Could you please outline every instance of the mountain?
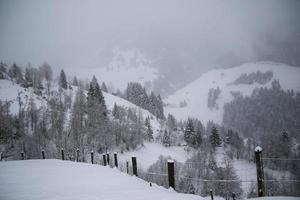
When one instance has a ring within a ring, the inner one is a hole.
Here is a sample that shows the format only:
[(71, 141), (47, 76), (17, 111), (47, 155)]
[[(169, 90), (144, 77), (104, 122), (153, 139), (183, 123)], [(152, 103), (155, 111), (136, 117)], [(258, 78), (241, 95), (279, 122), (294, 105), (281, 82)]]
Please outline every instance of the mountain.
[(83, 71), (83, 75), (86, 77), (92, 77), (94, 74), (100, 82), (105, 82), (108, 87), (110, 91), (114, 92), (119, 89), (119, 90), (124, 91), (127, 86), (127, 82), (136, 82), (140, 83), (148, 89), (153, 89), (154, 81), (158, 79), (159, 77), (158, 71), (155, 67), (152, 60), (148, 57), (140, 50), (136, 48), (129, 49), (123, 50), (125, 49), (115, 48), (112, 53), (113, 54), (111, 59), (106, 66), (97, 68), (88, 68)]
[(282, 89), (289, 90), (300, 91), (300, 68), (289, 66), (284, 64), (268, 62), (260, 62), (256, 63), (247, 63), (236, 67), (225, 69), (219, 69), (211, 70), (201, 76), (196, 80), (164, 99), (165, 107), (165, 114), (172, 113), (177, 119), (185, 120), (189, 117), (199, 118), (202, 122), (206, 123), (210, 120), (221, 124), (223, 120), (224, 104), (232, 101), (236, 95), (240, 95), (247, 96), (251, 95), (254, 89), (262, 87), (270, 88), (274, 80), (278, 80)]

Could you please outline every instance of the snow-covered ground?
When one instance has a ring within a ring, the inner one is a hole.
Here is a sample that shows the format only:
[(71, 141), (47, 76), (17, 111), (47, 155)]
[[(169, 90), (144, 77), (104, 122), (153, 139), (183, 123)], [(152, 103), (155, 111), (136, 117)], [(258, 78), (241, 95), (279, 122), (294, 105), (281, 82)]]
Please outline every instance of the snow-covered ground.
[(160, 155), (164, 155), (162, 156), (166, 157), (170, 156), (173, 159), (178, 161), (184, 163), (189, 156), (189, 154), (185, 151), (183, 147), (173, 146), (175, 147), (165, 147), (160, 144), (156, 143), (145, 143), (143, 147), (134, 151), (126, 152), (122, 154), (119, 154), (119, 158), (121, 162), (131, 161), (131, 156), (136, 156), (137, 158), (138, 165), (144, 169), (145, 170), (151, 165), (157, 161)]
[[(78, 163), (69, 161), (53, 160), (27, 160), (25, 161), (16, 161), (0, 162), (0, 199), (7, 200), (70, 200), (97, 200), (101, 199), (108, 200), (152, 200), (156, 199), (167, 200), (209, 200), (211, 197), (202, 197), (194, 195), (176, 193), (173, 189), (167, 189), (153, 184), (151, 188), (148, 183), (139, 178), (122, 173), (119, 169), (84, 163)], [(266, 197), (262, 198), (255, 198), (252, 200), (297, 200), (300, 198), (292, 197)], [(218, 197), (215, 197), (216, 200), (222, 200)]]
[[(174, 94), (163, 100), (168, 105), (164, 108), (166, 114), (170, 113), (174, 115), (176, 119), (181, 120), (179, 119), (185, 120), (189, 117), (194, 117), (199, 119), (206, 124), (210, 119), (217, 123), (221, 124), (223, 120), (223, 108), (224, 104), (233, 100), (234, 98), (230, 92), (239, 92), (245, 96), (249, 96), (256, 87), (271, 87), (272, 80), (278, 80), (284, 90), (291, 89), (295, 91), (300, 91), (300, 68), (293, 67), (281, 64), (266, 62), (260, 62), (258, 63), (249, 63), (239, 66), (227, 69), (218, 69), (209, 71), (185, 87), (179, 90)], [(267, 83), (263, 85), (257, 83), (249, 84), (240, 84), (236, 85), (232, 83), (243, 74), (248, 74), (257, 72), (258, 71), (262, 72), (273, 71), (273, 78)], [(208, 109), (208, 94), (210, 89), (212, 88), (216, 89), (218, 86), (221, 92), (216, 102), (218, 106), (218, 109)], [(180, 107), (180, 102), (185, 102), (188, 104), (184, 107)]]
[(148, 183), (140, 179), (123, 173), (115, 169), (98, 165), (94, 165), (83, 163), (77, 163), (68, 161), (52, 160), (28, 160), (24, 161), (18, 161), (0, 162), (0, 199), (3, 200), (75, 200), (139, 200), (151, 200), (155, 199), (170, 200), (199, 200), (204, 198), (194, 195), (180, 194), (171, 189), (165, 189), (154, 184), (151, 188)]

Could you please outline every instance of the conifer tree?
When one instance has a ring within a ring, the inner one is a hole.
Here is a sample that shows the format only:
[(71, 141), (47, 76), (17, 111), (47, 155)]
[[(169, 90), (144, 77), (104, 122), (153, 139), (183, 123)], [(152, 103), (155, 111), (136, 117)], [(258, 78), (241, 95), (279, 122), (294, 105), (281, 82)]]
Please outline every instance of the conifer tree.
[(220, 136), (219, 136), (217, 128), (214, 126), (213, 126), (211, 131), (210, 140), (211, 144), (214, 149), (222, 144), (222, 142)]
[(104, 81), (101, 86), (101, 89), (102, 91), (107, 93), (108, 91), (107, 87)]
[(88, 140), (90, 144), (96, 147), (97, 147), (103, 151), (106, 148), (113, 143), (112, 140), (114, 139), (111, 137), (109, 137), (108, 126), (109, 125), (107, 115), (107, 110), (105, 102), (103, 95), (96, 78), (93, 76), (89, 89), (87, 96), (87, 124), (89, 135)]
[(184, 139), (189, 146), (195, 147), (196, 143), (196, 134), (192, 119), (189, 118), (187, 122), (187, 123), (184, 133)]
[(74, 75), (72, 84), (75, 86), (79, 86), (79, 85), (76, 75), (75, 77)]
[(60, 77), (59, 82), (60, 87), (64, 89), (67, 89), (67, 81), (65, 73), (63, 69), (62, 69), (60, 73)]
[(146, 136), (148, 141), (152, 141), (154, 139), (153, 135), (153, 131), (151, 125), (149, 117), (147, 117), (145, 121), (146, 131)]
[(170, 135), (167, 131), (166, 129), (164, 132), (163, 138), (163, 142), (162, 140), (163, 145), (167, 147), (171, 146)]

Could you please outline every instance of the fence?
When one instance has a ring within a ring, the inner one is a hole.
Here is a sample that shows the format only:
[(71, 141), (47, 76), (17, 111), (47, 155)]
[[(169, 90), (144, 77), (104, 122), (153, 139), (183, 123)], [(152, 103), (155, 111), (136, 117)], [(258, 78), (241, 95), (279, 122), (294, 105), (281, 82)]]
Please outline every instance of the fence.
[[(295, 185), (295, 191), (299, 191), (300, 187), (300, 180), (284, 179), (269, 179), (265, 178), (265, 168), (264, 163), (272, 160), (281, 161), (288, 162), (286, 161), (300, 162), (300, 159), (274, 158), (262, 157), (262, 148), (256, 147), (254, 152), (255, 156), (256, 170), (256, 180), (244, 180), (246, 179), (239, 180), (221, 179), (217, 180), (198, 178), (185, 176), (181, 174), (175, 174), (175, 162), (172, 160), (168, 160), (166, 164), (166, 168), (167, 170), (163, 173), (148, 172), (144, 172), (140, 167), (138, 170), (138, 157), (132, 156), (130, 160), (126, 160), (126, 163), (118, 161), (118, 155), (116, 151), (112, 155), (108, 152), (102, 155), (102, 158), (97, 160), (99, 162), (96, 162), (94, 153), (92, 150), (90, 153), (90, 164), (100, 164), (104, 166), (116, 167), (121, 171), (128, 174), (141, 178), (149, 182), (150, 187), (154, 181), (154, 177), (159, 177), (160, 183), (164, 186), (168, 188), (170, 187), (176, 190), (176, 181), (181, 180), (189, 180), (195, 182), (200, 182), (205, 184), (216, 183), (221, 183), (225, 185), (231, 183), (245, 183), (255, 185), (257, 185), (257, 196), (262, 197), (267, 195), (271, 195), (268, 189), (275, 183), (287, 184), (291, 183)], [(79, 163), (80, 159), (80, 152), (77, 148), (75, 155), (74, 161)], [(236, 193), (231, 191), (231, 194), (226, 195), (226, 199), (229, 199), (229, 195), (232, 199), (236, 199)], [(63, 148), (60, 151), (60, 158), (65, 161), (65, 152)], [(20, 154), (20, 159), (25, 161), (26, 157), (25, 152), (21, 151)], [(5, 155), (0, 151), (0, 161), (12, 155)], [(41, 150), (41, 159), (47, 159), (46, 155), (45, 150)], [(210, 189), (209, 194), (212, 200), (214, 199), (213, 189)], [(184, 164), (191, 165), (198, 164), (196, 162), (187, 162)], [(245, 172), (249, 170), (244, 168)]]

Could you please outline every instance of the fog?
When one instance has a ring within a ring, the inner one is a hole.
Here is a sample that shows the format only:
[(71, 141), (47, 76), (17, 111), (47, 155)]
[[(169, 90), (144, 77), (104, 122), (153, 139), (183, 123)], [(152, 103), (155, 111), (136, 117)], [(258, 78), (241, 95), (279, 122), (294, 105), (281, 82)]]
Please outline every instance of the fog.
[(138, 48), (149, 58), (162, 73), (169, 75), (174, 79), (194, 78), (203, 72), (211, 68), (233, 66), (241, 63), (265, 60), (280, 62), (300, 66), (300, 1), (284, 0), (274, 0), (230, 1), (194, 0), (186, 1), (182, 0), (124, 1), (106, 1), (50, 0), (7, 1), (1, 0), (0, 7), (0, 60), (7, 62), (16, 62), (23, 66), (30, 62), (36, 66), (46, 60), (54, 69), (64, 68), (71, 71), (88, 68), (104, 67), (110, 62), (113, 48), (118, 47), (123, 49)]

